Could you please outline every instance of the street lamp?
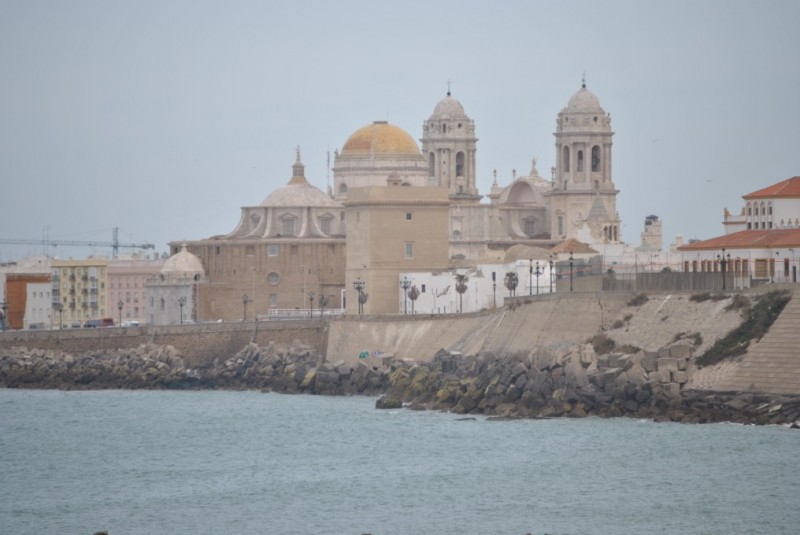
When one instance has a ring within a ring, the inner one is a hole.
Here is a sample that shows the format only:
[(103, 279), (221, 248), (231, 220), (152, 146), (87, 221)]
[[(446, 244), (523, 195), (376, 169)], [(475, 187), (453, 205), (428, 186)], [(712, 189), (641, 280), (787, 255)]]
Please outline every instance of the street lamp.
[(313, 318), (313, 303), (315, 296), (314, 292), (309, 292), (308, 296), (310, 304), (310, 318)]
[(492, 272), (493, 292), (493, 308), (496, 308), (496, 272)]
[(571, 253), (570, 251), (569, 261), (570, 275), (570, 286), (569, 291), (572, 292), (573, 290), (573, 264), (574, 260), (572, 251)]
[(721, 267), (722, 281), (722, 290), (725, 291), (726, 289), (726, 266), (728, 265), (730, 258), (730, 253), (726, 256), (724, 247), (722, 250), (722, 255), (716, 255)]
[(119, 313), (119, 324), (121, 327), (122, 323), (122, 318), (121, 320), (122, 315), (122, 311), (124, 304), (122, 300), (119, 300), (117, 304), (117, 306)]
[[(533, 265), (533, 260), (529, 258), (529, 296), (533, 295), (532, 294), (532, 287)], [(538, 274), (537, 276), (537, 284), (538, 282)], [(537, 264), (538, 266), (538, 262), (537, 260)], [(537, 293), (538, 295), (538, 290)]]
[(403, 290), (404, 298), (404, 314), (407, 314), (408, 292), (408, 290), (411, 286), (412, 282), (406, 278), (405, 276), (400, 285)]
[(533, 273), (535, 274), (536, 278), (536, 294), (538, 297), (539, 293), (539, 278), (542, 273), (543, 273), (543, 269), (540, 266), (538, 261), (537, 260), (535, 269)]
[(180, 309), (180, 323), (182, 326), (183, 322), (183, 308), (186, 302), (186, 298), (184, 297), (180, 297), (178, 301)]
[(0, 308), (2, 308), (3, 314), (2, 318), (3, 322), (3, 332), (5, 332), (7, 327), (8, 317), (7, 318), (8, 303), (7, 299), (3, 298), (5, 299), (0, 304)]
[(324, 314), (324, 308), (328, 305), (328, 301), (327, 297), (323, 294), (321, 294), (318, 300), (318, 302), (320, 309), (320, 318), (322, 318)]
[(59, 313), (59, 329), (60, 331), (63, 327), (63, 319), (62, 315), (63, 311), (63, 306), (60, 302), (56, 302), (53, 306), (54, 310)]
[(243, 309), (243, 322), (247, 322), (247, 305), (250, 300), (247, 294), (242, 295)]
[(358, 299), (358, 312), (360, 316), (363, 312), (363, 305), (361, 297), (363, 290), (365, 286), (365, 282), (360, 279), (360, 277), (355, 281), (353, 283), (354, 288), (356, 291), (358, 296), (357, 301)]
[(550, 277), (549, 276), (550, 282), (550, 292), (552, 295), (553, 289), (553, 271), (554, 263), (552, 253), (549, 257)]

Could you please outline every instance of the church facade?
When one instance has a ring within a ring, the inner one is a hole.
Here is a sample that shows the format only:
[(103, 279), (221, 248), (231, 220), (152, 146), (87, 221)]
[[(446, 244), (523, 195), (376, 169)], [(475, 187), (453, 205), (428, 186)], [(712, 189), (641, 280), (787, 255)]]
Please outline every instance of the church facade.
[[(201, 240), (186, 242), (187, 249), (201, 260), (208, 282), (197, 287), (197, 319), (237, 319), (247, 315), (249, 301), (251, 317), (281, 310), (319, 309), (321, 295), (327, 308), (352, 309), (354, 293), (347, 283), (364, 269), (364, 263), (349, 265), (350, 259), (362, 258), (354, 252), (371, 245), (346, 229), (365, 198), (358, 190), (370, 189), (369, 199), (379, 198), (373, 188), (420, 188), (403, 203), (420, 203), (429, 197), (428, 188), (445, 211), (441, 244), (450, 267), (500, 261), (514, 245), (548, 248), (571, 238), (592, 245), (621, 243), (620, 220), (616, 210), (616, 190), (612, 177), (612, 133), (610, 115), (603, 110), (597, 97), (583, 84), (557, 116), (556, 162), (550, 181), (540, 176), (534, 159), (528, 175), (513, 176), (512, 183), (500, 186), (495, 175), (491, 190), (483, 196), (477, 188), (477, 139), (475, 123), (449, 91), (423, 123), (421, 148), (409, 133), (385, 121), (375, 121), (356, 130), (334, 154), (332, 189), (326, 193), (307, 182), (299, 148), (289, 184), (272, 192), (258, 205), (242, 207), (240, 223), (232, 232)], [(173, 242), (170, 249), (177, 255), (183, 242)], [(409, 206), (401, 206), (403, 214), (413, 211)], [(410, 240), (397, 236), (405, 244)]]

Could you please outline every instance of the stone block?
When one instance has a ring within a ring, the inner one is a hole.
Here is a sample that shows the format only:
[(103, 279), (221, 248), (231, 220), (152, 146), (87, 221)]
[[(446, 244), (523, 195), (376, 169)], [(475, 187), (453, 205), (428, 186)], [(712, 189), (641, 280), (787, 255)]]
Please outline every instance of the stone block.
[(668, 358), (671, 356), (669, 348), (665, 347), (666, 348), (660, 348), (658, 351), (658, 358)]
[(623, 371), (617, 368), (612, 368), (601, 371), (595, 376), (597, 383), (597, 387), (603, 388), (610, 384), (614, 384), (618, 375)]
[(676, 344), (669, 348), (670, 357), (678, 359), (686, 359), (690, 358), (692, 353), (692, 347), (686, 344)]
[(659, 370), (652, 373), (648, 375), (653, 379), (657, 380), (661, 384), (669, 383), (671, 380), (671, 372), (667, 371)]
[(657, 370), (657, 353), (648, 351), (647, 350), (641, 360), (641, 364), (645, 371), (649, 373)]
[(658, 358), (657, 365), (657, 369), (660, 371), (666, 371), (670, 372), (674, 371), (678, 371), (678, 364), (677, 359), (671, 358)]
[(686, 383), (688, 378), (687, 377), (687, 373), (684, 371), (671, 371), (671, 382), (682, 384)]
[(626, 371), (632, 367), (633, 363), (633, 356), (631, 355), (613, 354), (609, 360), (609, 366), (613, 368), (619, 368)]
[(681, 358), (679, 359), (678, 360), (678, 369), (682, 371), (687, 369), (688, 363), (688, 359)]

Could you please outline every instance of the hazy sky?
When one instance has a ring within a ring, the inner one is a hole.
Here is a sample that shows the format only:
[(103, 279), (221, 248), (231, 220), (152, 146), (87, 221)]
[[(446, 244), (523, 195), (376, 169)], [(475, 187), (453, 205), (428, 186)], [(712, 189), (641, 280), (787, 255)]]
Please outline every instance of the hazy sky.
[[(687, 239), (721, 235), (723, 208), (739, 211), (743, 195), (800, 173), (800, 47), (797, 43), (798, 1), (743, 2), (737, 1), (419, 1), (391, 2), (318, 1), (70, 1), (0, 0), (0, 238), (42, 239), (45, 227), (51, 239), (111, 240), (111, 227), (119, 227), (121, 241), (151, 242), (164, 252), (169, 240), (200, 239), (233, 231), (243, 205), (257, 205), (272, 191), (288, 182), (298, 144), (311, 183), (325, 190), (327, 181), (326, 153), (342, 146), (351, 133), (374, 120), (388, 120), (420, 139), (423, 125), (452, 82), (452, 92), (477, 126), (478, 187), (487, 194), (496, 168), (501, 186), (511, 182), (512, 169), (526, 175), (535, 156), (541, 176), (549, 178), (555, 154), (553, 133), (557, 114), (580, 87), (582, 73), (613, 121), (613, 172), (624, 241), (639, 244), (645, 216), (656, 213), (664, 222), (665, 247), (680, 233)], [(41, 247), (0, 245), (0, 262), (42, 252)], [(59, 249), (55, 254), (84, 256), (94, 251)]]

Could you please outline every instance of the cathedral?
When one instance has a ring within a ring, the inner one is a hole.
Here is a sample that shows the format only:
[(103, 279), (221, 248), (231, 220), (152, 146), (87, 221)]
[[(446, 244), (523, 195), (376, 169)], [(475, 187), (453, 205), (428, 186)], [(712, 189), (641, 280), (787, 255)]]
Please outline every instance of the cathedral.
[[(334, 154), (333, 184), (326, 193), (306, 181), (299, 147), (288, 183), (268, 195), (260, 204), (242, 207), (240, 222), (232, 232), (185, 243), (186, 251), (198, 257), (207, 277), (196, 281), (194, 319), (238, 319), (247, 314), (249, 304), (252, 317), (282, 311), (345, 307), (348, 286), (366, 264), (348, 266), (348, 251), (370, 246), (348, 232), (347, 226), (357, 224), (361, 214), (347, 215), (355, 203), (349, 200), (355, 191), (374, 191), (367, 197), (373, 210), (392, 205), (410, 223), (415, 210), (443, 210), (448, 232), (437, 228), (436, 238), (448, 252), (432, 262), (417, 262), (434, 270), (501, 260), (511, 247), (518, 245), (547, 249), (570, 239), (592, 246), (621, 244), (621, 224), (616, 208), (617, 192), (612, 177), (612, 140), (611, 119), (584, 83), (558, 114), (555, 136), (556, 162), (549, 181), (539, 175), (534, 159), (528, 176), (514, 176), (510, 184), (500, 186), (495, 175), (490, 192), (482, 196), (476, 185), (477, 136), (475, 122), (467, 114), (462, 104), (448, 92), (424, 122), (420, 147), (410, 134), (386, 121), (377, 121), (357, 129)], [(406, 261), (414, 258), (415, 245), (435, 238), (410, 225), (393, 229), (392, 237), (402, 242)], [(375, 193), (374, 188), (417, 188), (418, 194), (408, 195)], [(170, 243), (172, 254), (180, 253), (185, 242)], [(403, 228), (418, 235), (403, 235)]]

